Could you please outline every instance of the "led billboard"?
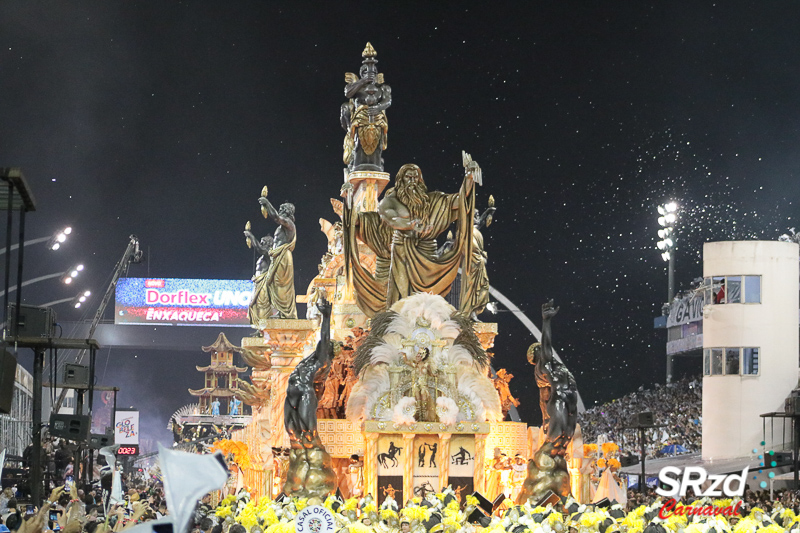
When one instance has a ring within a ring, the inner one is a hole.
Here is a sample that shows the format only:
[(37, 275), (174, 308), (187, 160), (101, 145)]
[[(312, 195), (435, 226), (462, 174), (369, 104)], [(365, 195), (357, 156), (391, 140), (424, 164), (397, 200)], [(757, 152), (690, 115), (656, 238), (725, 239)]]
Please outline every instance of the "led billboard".
[(219, 325), (249, 327), (248, 308), (253, 290), (253, 282), (249, 280), (218, 280), (196, 279), (154, 278), (120, 278), (116, 287), (115, 325), (131, 324), (213, 326)]

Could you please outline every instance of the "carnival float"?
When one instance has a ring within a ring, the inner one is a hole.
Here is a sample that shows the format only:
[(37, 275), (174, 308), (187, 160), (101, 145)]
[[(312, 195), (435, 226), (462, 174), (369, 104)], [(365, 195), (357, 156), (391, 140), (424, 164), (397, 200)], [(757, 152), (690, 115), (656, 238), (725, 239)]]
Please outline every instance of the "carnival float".
[[(386, 502), (420, 501), (431, 495), (447, 493), (460, 501), (472, 494), (498, 507), (509, 500), (533, 505), (555, 497), (586, 503), (593, 497), (586, 488), (593, 458), (585, 456), (576, 422), (578, 401), (575, 379), (554, 353), (550, 323), (559, 310), (552, 301), (542, 305), (542, 337), (526, 353), (539, 389), (543, 423), (541, 428), (506, 420), (509, 409), (519, 404), (509, 391), (510, 373), (492, 367), (501, 359), (492, 352), (498, 324), (479, 320), (489, 301), (487, 255), (481, 230), (491, 224), (496, 208), (489, 194), (484, 211), (477, 208), (483, 180), (480, 165), (465, 151), (460, 155), (465, 174), (458, 190), (450, 193), (429, 190), (419, 165), (400, 164), (393, 181), (382, 157), (388, 146), (388, 110), (392, 103), (391, 88), (377, 66), (377, 51), (367, 42), (359, 72), (345, 74), (345, 99), (340, 111), (343, 140), (344, 181), (338, 190), (332, 189), (331, 214), (318, 220), (328, 242), (317, 273), (303, 294), (296, 295), (293, 260), (297, 239), (294, 204), (273, 205), (266, 185), (257, 200), (262, 215), (277, 226), (272, 236), (258, 238), (249, 220), (244, 227), (245, 243), (258, 253), (249, 318), (255, 332), (234, 349), (253, 371), (222, 392), (251, 406), (247, 425), (230, 426), (219, 448), (236, 467), (231, 487), (244, 487), (253, 498), (273, 500), (283, 495), (321, 504), (334, 494), (342, 498), (368, 498), (378, 510)], [(235, 377), (243, 371), (225, 357), (200, 371), (221, 371)], [(191, 392), (200, 398), (199, 409), (210, 409), (213, 386)], [(231, 352), (227, 338), (206, 350)], [(306, 317), (298, 318), (296, 302), (307, 304)]]

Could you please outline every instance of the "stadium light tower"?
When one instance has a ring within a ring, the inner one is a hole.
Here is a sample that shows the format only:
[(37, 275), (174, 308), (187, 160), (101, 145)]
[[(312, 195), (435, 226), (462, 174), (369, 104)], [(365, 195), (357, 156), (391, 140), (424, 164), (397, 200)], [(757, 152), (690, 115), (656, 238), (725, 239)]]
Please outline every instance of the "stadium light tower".
[[(664, 261), (668, 262), (668, 296), (666, 305), (662, 307), (662, 310), (667, 310), (671, 304), (675, 295), (675, 227), (678, 217), (678, 205), (675, 201), (670, 201), (657, 207), (659, 216), (657, 220), (660, 227), (658, 231), (659, 240), (656, 246), (662, 252), (661, 256)], [(673, 367), (673, 356), (667, 353), (666, 360), (666, 384), (672, 383)]]
[(672, 201), (658, 206), (658, 222), (661, 227), (658, 231), (659, 240), (656, 247), (662, 252), (661, 256), (664, 261), (668, 262), (668, 296), (667, 303), (671, 303), (675, 294), (675, 282), (674, 278), (675, 268), (675, 227), (678, 217), (678, 206), (676, 202)]

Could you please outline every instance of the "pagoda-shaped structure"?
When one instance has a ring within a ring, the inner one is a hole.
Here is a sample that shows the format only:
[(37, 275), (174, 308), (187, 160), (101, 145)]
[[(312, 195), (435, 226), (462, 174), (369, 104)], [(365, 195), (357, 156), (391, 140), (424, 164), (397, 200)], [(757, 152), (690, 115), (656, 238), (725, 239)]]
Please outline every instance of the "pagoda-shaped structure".
[[(199, 398), (199, 413), (217, 416), (233, 415), (231, 416), (243, 415), (244, 404), (236, 398), (238, 392), (239, 374), (247, 371), (248, 367), (236, 367), (233, 361), (233, 352), (241, 352), (241, 348), (235, 346), (229, 342), (224, 333), (220, 333), (217, 339), (212, 345), (202, 347), (203, 351), (211, 354), (211, 363), (207, 366), (196, 366), (197, 370), (205, 373), (205, 387), (197, 390), (189, 389), (190, 394)], [(218, 412), (214, 411), (214, 401), (219, 401)]]

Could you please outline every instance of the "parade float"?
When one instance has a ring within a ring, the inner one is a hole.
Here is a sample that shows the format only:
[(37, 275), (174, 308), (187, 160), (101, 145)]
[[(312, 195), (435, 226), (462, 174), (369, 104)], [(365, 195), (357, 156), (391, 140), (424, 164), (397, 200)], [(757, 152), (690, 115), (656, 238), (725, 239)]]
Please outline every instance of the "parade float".
[[(372, 496), (380, 506), (388, 496), (397, 503), (450, 489), (458, 498), (478, 492), (491, 501), (509, 499), (534, 503), (551, 493), (582, 499), (583, 444), (576, 437), (577, 392), (574, 378), (553, 353), (549, 322), (559, 310), (550, 301), (543, 306), (543, 336), (527, 353), (538, 386), (544, 423), (541, 428), (504, 420), (510, 406), (518, 403), (509, 392), (510, 374), (491, 365), (522, 354), (492, 354), (497, 324), (478, 319), (489, 302), (487, 260), (481, 228), (492, 223), (494, 200), (487, 194), (488, 210), (478, 211), (476, 197), (483, 180), (479, 164), (462, 151), (464, 174), (460, 189), (450, 194), (429, 189), (417, 164), (400, 165), (393, 182), (382, 157), (388, 146), (388, 109), (392, 103), (391, 88), (377, 68), (377, 53), (368, 42), (358, 74), (345, 73), (345, 102), (342, 106), (344, 180), (340, 188), (332, 188), (331, 213), (318, 221), (329, 242), (316, 275), (302, 295), (295, 292), (293, 254), (297, 241), (294, 204), (272, 205), (266, 185), (257, 199), (262, 215), (277, 225), (274, 235), (258, 238), (250, 221), (245, 225), (245, 243), (259, 254), (249, 315), (255, 334), (241, 340), (242, 359), (253, 369), (248, 381), (240, 378), (235, 396), (252, 408), (252, 419), (245, 428), (233, 431), (231, 439), (245, 445), (249, 456), (236, 470), (241, 478), (235, 485), (247, 487), (252, 495), (274, 499), (281, 494), (321, 500), (338, 491), (343, 498)], [(296, 302), (307, 304), (306, 318), (298, 318)]]

